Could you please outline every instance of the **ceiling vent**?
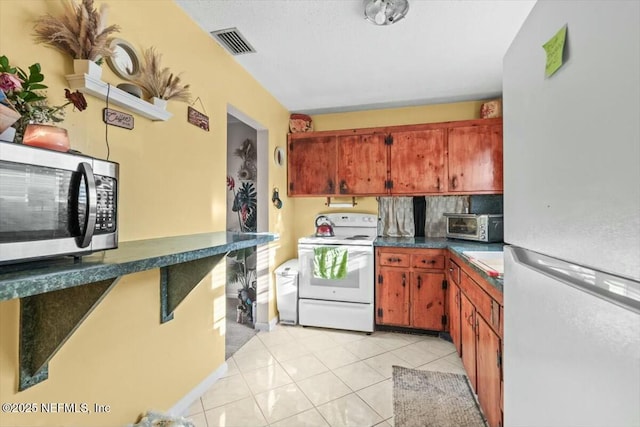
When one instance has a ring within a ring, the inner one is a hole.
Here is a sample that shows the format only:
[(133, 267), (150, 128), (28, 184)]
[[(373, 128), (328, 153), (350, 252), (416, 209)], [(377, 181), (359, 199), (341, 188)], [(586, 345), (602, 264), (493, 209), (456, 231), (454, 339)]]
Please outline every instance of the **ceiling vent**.
[(221, 30), (213, 31), (210, 33), (217, 41), (233, 55), (237, 55), (249, 53), (255, 53), (256, 51), (236, 28), (230, 28)]

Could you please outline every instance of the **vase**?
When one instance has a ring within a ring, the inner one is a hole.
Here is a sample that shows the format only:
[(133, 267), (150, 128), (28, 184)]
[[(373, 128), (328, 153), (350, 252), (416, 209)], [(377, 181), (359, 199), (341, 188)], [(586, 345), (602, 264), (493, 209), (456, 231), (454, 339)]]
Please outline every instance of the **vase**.
[(20, 119), (21, 115), (13, 109), (6, 106), (0, 103), (0, 133), (5, 131), (19, 119)]
[(153, 97), (152, 100), (152, 104), (155, 106), (164, 110), (166, 110), (167, 104), (167, 100), (155, 97)]
[(97, 64), (93, 61), (85, 59), (74, 59), (74, 74), (86, 74), (90, 76), (99, 80), (102, 74), (102, 68)]
[(70, 151), (70, 143), (66, 129), (51, 125), (41, 124), (28, 124), (25, 129), (22, 143), (26, 145), (49, 149), (64, 152)]

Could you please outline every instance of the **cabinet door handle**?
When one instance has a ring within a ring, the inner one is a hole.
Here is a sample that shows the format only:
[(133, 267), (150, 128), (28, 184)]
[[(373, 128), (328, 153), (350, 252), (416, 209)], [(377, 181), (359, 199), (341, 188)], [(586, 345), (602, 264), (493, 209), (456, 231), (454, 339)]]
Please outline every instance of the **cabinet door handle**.
[(328, 179), (327, 182), (327, 186), (328, 190), (327, 193), (333, 193), (333, 181), (332, 179)]
[(402, 279), (402, 286), (405, 287), (406, 285), (406, 276), (403, 272)]
[(345, 180), (341, 180), (340, 183), (340, 193), (344, 194), (349, 192), (348, 191), (347, 185)]
[(457, 186), (457, 176), (453, 176), (452, 179), (452, 188), (454, 188), (454, 190)]
[(418, 276), (417, 281), (417, 288), (420, 289), (422, 284), (422, 280), (421, 276)]
[(434, 260), (430, 260), (428, 261), (424, 259), (422, 261), (423, 264), (434, 264), (437, 262)]
[(440, 189), (440, 179), (441, 178), (437, 177), (437, 182), (436, 189), (440, 190), (438, 189)]
[(470, 326), (471, 326), (472, 330), (475, 330), (474, 325), (472, 320), (473, 314), (472, 312), (467, 318), (467, 321)]

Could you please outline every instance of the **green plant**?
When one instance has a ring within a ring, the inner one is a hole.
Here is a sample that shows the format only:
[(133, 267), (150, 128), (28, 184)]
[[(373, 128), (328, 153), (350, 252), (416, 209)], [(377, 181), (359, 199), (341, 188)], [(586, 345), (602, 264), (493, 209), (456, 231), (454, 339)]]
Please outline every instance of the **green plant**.
[(5, 99), (1, 100), (20, 114), (21, 118), (11, 126), (17, 129), (15, 141), (20, 142), (27, 124), (32, 123), (58, 123), (63, 121), (65, 117), (65, 107), (72, 103), (81, 112), (87, 107), (87, 103), (82, 93), (77, 91), (72, 93), (66, 88), (65, 93), (66, 103), (59, 106), (52, 106), (48, 104), (46, 92), (42, 91), (48, 87), (43, 83), (44, 77), (39, 63), (35, 63), (28, 67), (28, 73), (19, 67), (12, 67), (7, 56), (3, 55), (0, 58), (0, 87)]
[(0, 87), (14, 103), (21, 105), (27, 103), (32, 103), (46, 99), (47, 97), (34, 91), (45, 89), (48, 87), (43, 84), (44, 76), (41, 72), (41, 67), (39, 63), (31, 64), (28, 75), (22, 68), (11, 66), (7, 57), (3, 55), (0, 58)]
[(250, 257), (255, 257), (256, 251), (255, 247), (249, 247), (251, 248), (240, 249), (229, 253), (227, 258), (233, 261), (233, 267), (227, 271), (229, 275), (227, 279), (229, 283), (238, 283), (244, 289), (251, 287), (257, 278), (255, 266), (255, 261), (251, 262)]

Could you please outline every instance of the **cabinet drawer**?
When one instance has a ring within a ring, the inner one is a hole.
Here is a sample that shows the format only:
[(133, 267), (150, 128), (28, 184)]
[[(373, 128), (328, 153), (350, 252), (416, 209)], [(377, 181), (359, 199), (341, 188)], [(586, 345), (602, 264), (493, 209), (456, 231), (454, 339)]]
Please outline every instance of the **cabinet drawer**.
[(493, 301), (491, 297), (479, 287), (479, 285), (469, 277), (466, 273), (462, 272), (461, 275), (460, 288), (467, 296), (471, 302), (476, 307), (476, 311), (484, 318), (487, 323), (492, 324)]
[(460, 268), (453, 260), (449, 259), (448, 261), (448, 265), (449, 275), (451, 279), (455, 284), (459, 285), (460, 283)]
[(411, 267), (419, 269), (432, 269), (443, 270), (445, 263), (445, 259), (444, 255), (438, 254), (430, 254), (415, 254), (411, 256)]
[(378, 261), (380, 266), (401, 267), (409, 267), (410, 263), (410, 255), (405, 253), (380, 252)]

